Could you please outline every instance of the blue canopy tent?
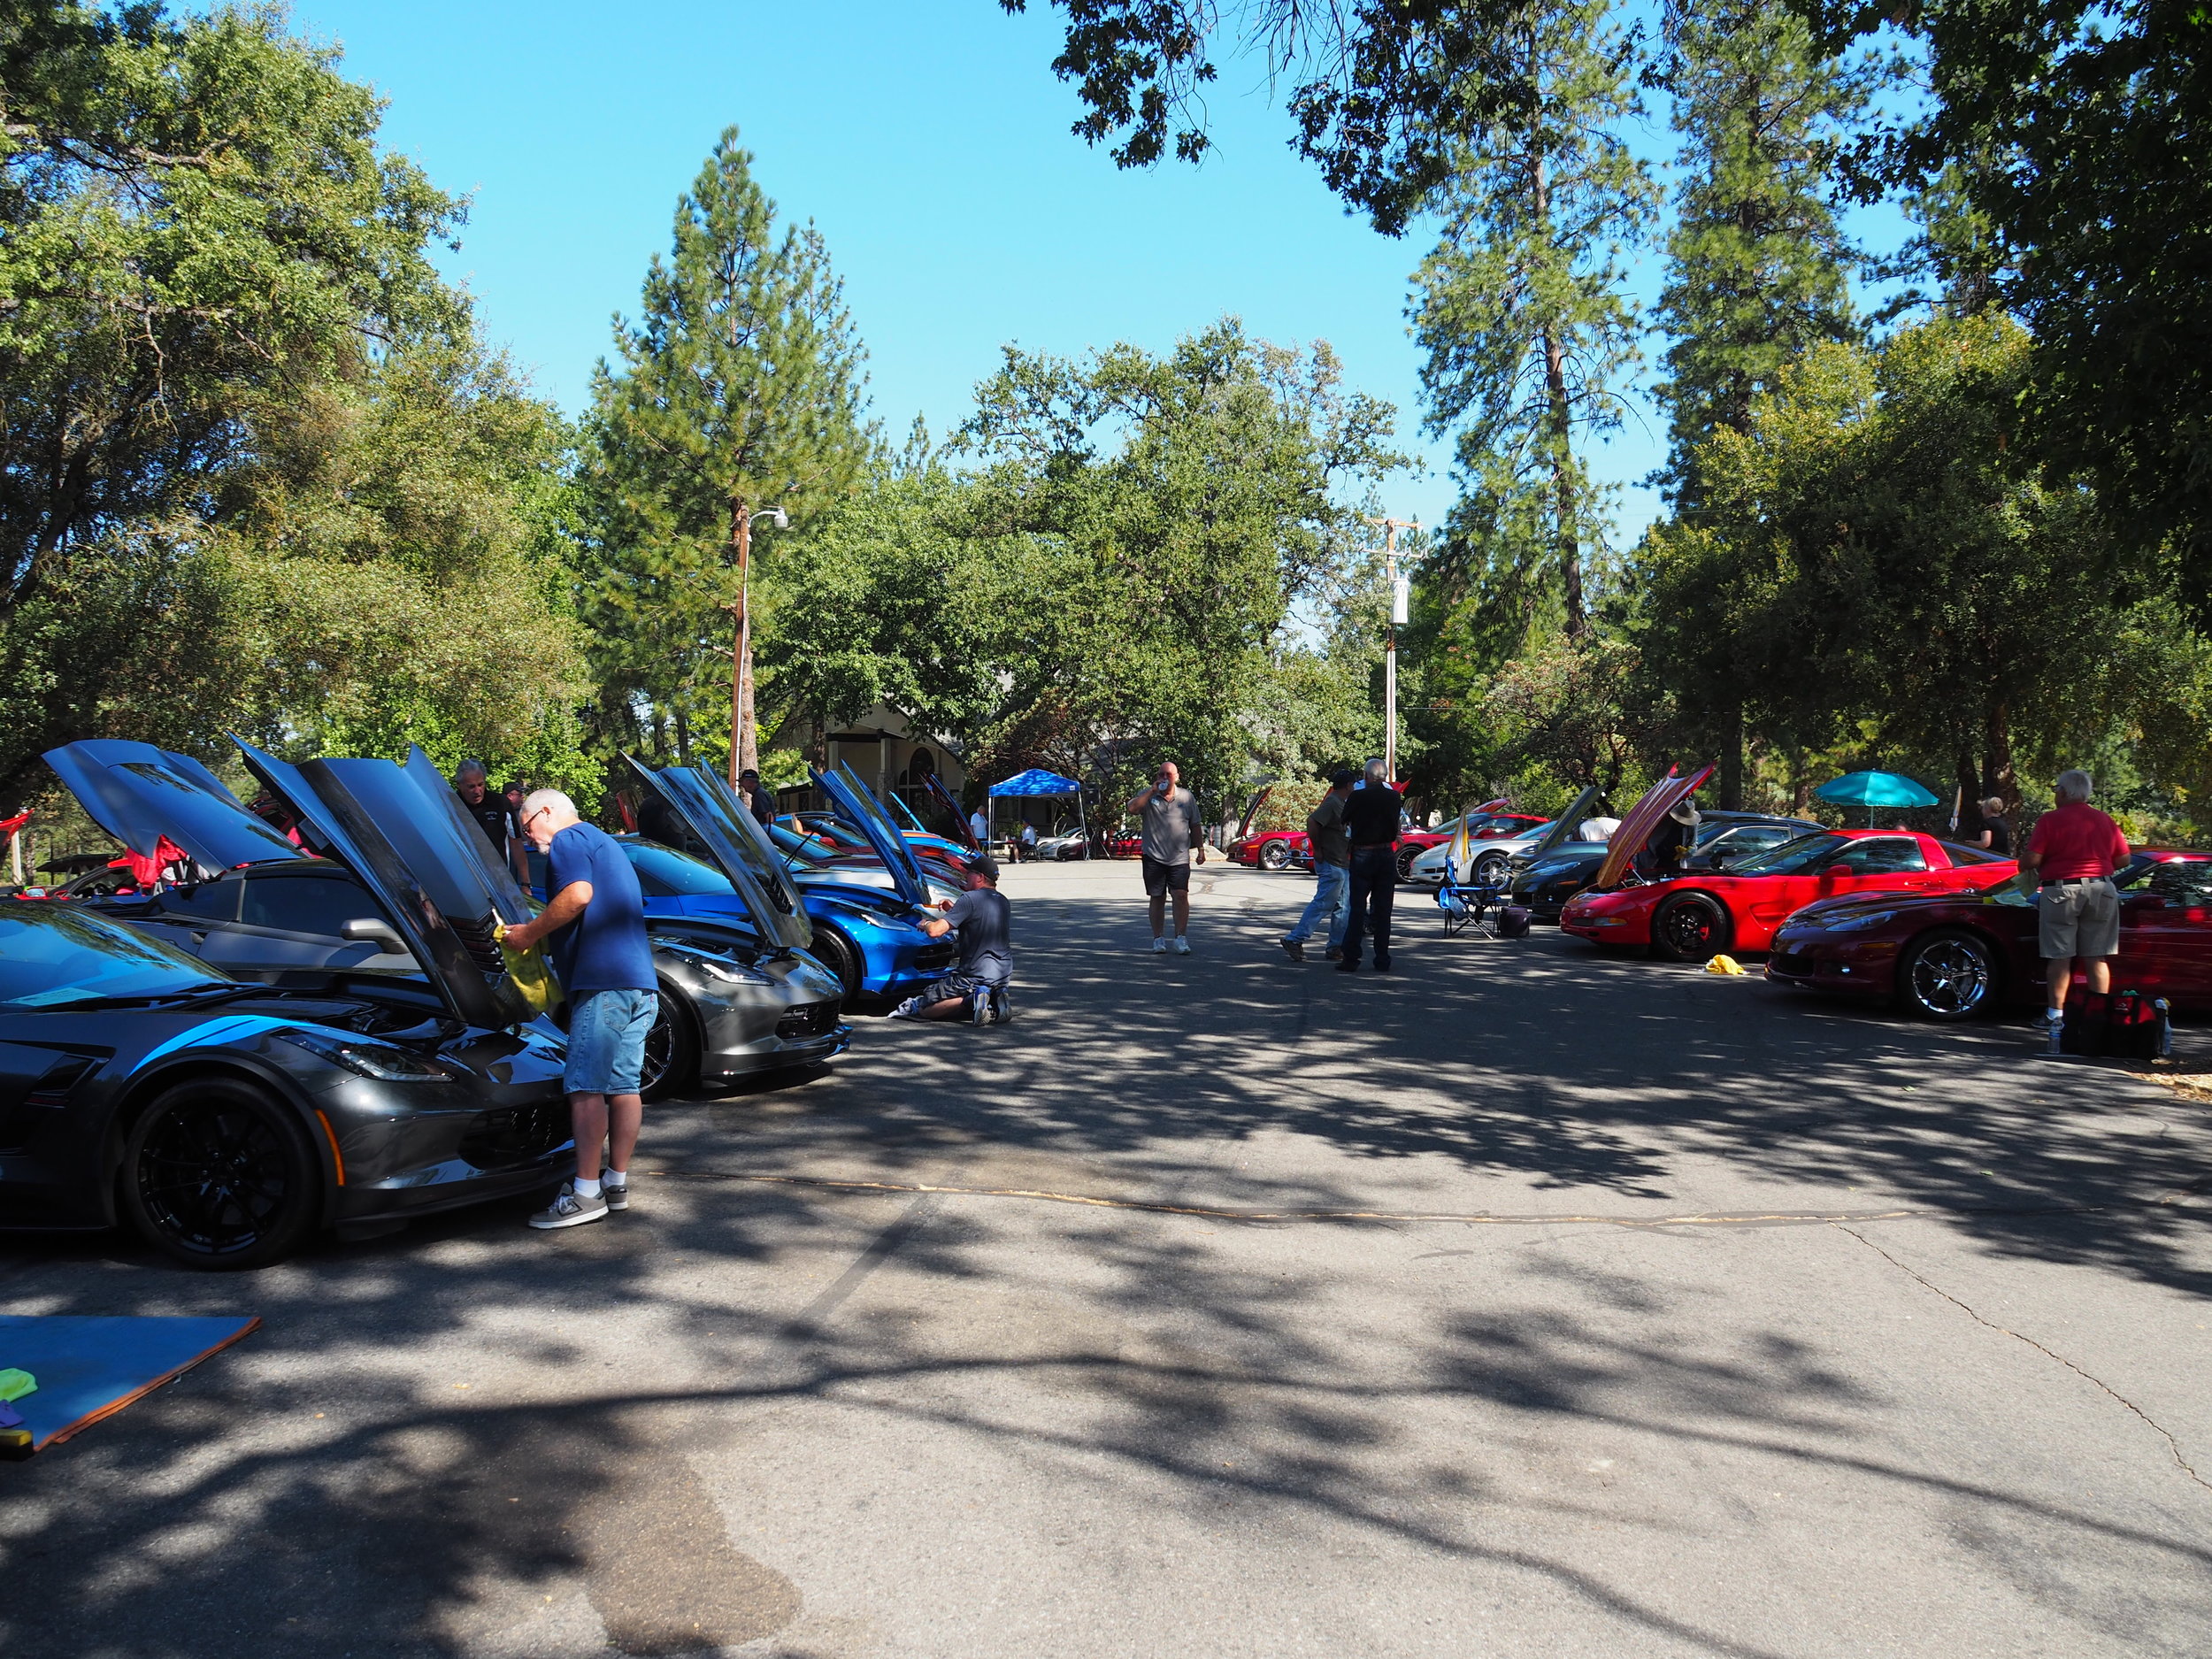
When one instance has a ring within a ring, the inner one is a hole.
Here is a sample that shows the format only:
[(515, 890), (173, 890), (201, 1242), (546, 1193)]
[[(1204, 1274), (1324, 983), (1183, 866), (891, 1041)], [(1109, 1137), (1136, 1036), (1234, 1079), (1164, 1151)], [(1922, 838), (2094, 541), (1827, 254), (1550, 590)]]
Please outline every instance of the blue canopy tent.
[(1049, 797), (1074, 795), (1077, 804), (1079, 831), (1083, 834), (1085, 859), (1091, 856), (1087, 826), (1083, 812), (1081, 786), (1075, 780), (1042, 769), (1033, 768), (990, 787), (988, 793), (990, 806), (987, 840), (995, 840), (995, 801), (1001, 797)]

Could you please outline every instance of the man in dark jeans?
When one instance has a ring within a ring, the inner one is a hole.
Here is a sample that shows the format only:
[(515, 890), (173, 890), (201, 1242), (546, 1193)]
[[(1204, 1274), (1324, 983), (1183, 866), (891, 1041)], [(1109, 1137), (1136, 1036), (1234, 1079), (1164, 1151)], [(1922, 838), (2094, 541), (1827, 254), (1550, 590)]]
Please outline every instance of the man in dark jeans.
[(1402, 809), (1402, 797), (1386, 779), (1385, 761), (1376, 757), (1366, 763), (1364, 782), (1350, 795), (1342, 817), (1350, 843), (1349, 917), (1337, 972), (1354, 972), (1359, 968), (1363, 936), (1372, 933), (1376, 971), (1391, 972), (1389, 937), (1396, 881), (1395, 849)]

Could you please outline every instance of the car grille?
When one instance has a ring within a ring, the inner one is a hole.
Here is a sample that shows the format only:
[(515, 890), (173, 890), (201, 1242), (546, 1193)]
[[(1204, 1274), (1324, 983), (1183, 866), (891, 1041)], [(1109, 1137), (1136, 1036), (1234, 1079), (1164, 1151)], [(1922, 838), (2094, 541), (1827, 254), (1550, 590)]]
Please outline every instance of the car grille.
[(497, 1109), (480, 1113), (457, 1148), (463, 1159), (479, 1169), (494, 1169), (531, 1162), (559, 1147), (572, 1137), (569, 1107), (565, 1099), (519, 1107)]
[(949, 966), (957, 959), (957, 942), (947, 941), (926, 947), (918, 951), (915, 957), (916, 966), (920, 969), (928, 970)]
[(1803, 976), (1810, 976), (1813, 972), (1813, 960), (1805, 955), (1794, 953), (1777, 953), (1770, 956), (1770, 965), (1772, 972), (1778, 974)]
[(803, 1039), (831, 1035), (838, 1027), (841, 1004), (837, 998), (790, 1008), (780, 1017), (775, 1033), (781, 1039)]

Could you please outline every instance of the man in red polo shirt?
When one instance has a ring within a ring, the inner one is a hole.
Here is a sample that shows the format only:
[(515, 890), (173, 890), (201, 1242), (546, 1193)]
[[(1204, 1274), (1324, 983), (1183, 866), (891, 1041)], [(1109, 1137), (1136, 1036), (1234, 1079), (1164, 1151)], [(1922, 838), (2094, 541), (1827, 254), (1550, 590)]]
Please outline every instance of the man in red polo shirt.
[(2070, 769), (2055, 780), (2056, 807), (2039, 817), (2018, 863), (2040, 883), (2038, 899), (2039, 953), (2047, 962), (2047, 1020), (2060, 1022), (2077, 959), (2085, 964), (2090, 992), (2103, 995), (2110, 991), (2109, 960), (2118, 950), (2119, 902), (2111, 876), (2127, 864), (2131, 850), (2113, 818), (2087, 804), (2093, 782), (2086, 772)]

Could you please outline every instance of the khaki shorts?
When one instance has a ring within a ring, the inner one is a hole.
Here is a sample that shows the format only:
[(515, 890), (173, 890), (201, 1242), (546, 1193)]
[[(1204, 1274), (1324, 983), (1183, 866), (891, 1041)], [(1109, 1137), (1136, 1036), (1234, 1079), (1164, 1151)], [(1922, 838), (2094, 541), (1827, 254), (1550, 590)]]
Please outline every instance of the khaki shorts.
[(2038, 895), (2039, 955), (2046, 959), (2073, 957), (2109, 957), (2118, 954), (2119, 904), (2116, 888), (2108, 879), (2066, 880), (2042, 887)]

